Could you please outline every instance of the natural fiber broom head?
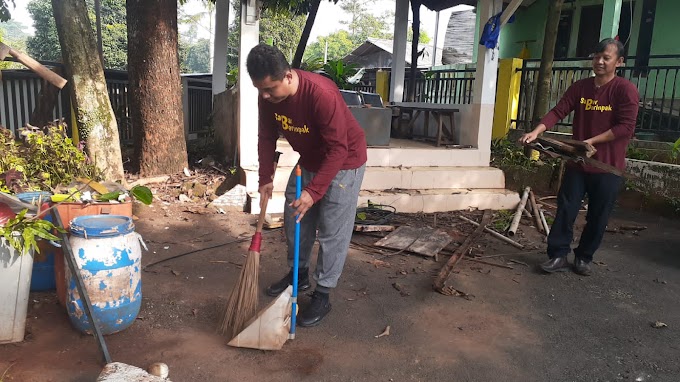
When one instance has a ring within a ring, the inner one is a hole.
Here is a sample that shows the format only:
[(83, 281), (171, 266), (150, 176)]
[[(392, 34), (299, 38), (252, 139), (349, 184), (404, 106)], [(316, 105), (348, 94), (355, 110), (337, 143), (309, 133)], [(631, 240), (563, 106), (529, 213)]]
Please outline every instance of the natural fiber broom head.
[(259, 251), (249, 251), (245, 264), (242, 268), (236, 284), (227, 302), (220, 327), (220, 332), (229, 339), (231, 339), (241, 332), (245, 327), (247, 322), (256, 315), (259, 301), (259, 287), (258, 283), (259, 273), (259, 263), (260, 255)]

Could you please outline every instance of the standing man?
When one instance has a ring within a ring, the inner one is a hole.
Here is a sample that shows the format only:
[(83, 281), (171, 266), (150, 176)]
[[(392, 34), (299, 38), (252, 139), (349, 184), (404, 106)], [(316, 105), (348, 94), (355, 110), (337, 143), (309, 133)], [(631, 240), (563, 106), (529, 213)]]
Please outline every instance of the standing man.
[[(573, 137), (593, 145), (596, 149), (595, 159), (625, 171), (625, 158), (627, 145), (634, 133), (638, 110), (639, 95), (636, 86), (629, 81), (616, 75), (616, 69), (623, 64), (624, 47), (618, 40), (604, 39), (597, 45), (592, 61), (592, 66), (595, 76), (575, 82), (566, 92), (557, 105), (544, 117), (533, 131), (522, 136), (519, 143), (527, 144), (535, 140), (538, 135), (550, 128), (574, 110)], [(549, 235), (547, 252), (549, 260), (539, 266), (546, 272), (550, 273), (567, 270), (569, 266), (567, 259), (573, 238), (573, 226), (584, 197), (588, 194), (588, 209), (585, 226), (578, 246), (575, 250), (574, 271), (581, 275), (590, 275), (593, 256), (600, 244), (622, 182), (621, 177), (589, 166), (570, 162), (567, 166), (559, 192), (557, 213)]]
[[(272, 197), (273, 158), (279, 133), (283, 135), (300, 155), (303, 190), (299, 199), (295, 200), (296, 182), (294, 172), (290, 176), (285, 194), (284, 224), (288, 247), (288, 266), (293, 267), (295, 216), (300, 222), (300, 247), (299, 290), (309, 289), (309, 267), (313, 243), (318, 238), (320, 246), (314, 278), (317, 283), (310, 304), (301, 309), (298, 319), (299, 326), (316, 326), (330, 312), (329, 292), (336, 286), (343, 269), (353, 230), (358, 197), (367, 159), (367, 148), (364, 132), (351, 113), (336, 85), (330, 80), (320, 75), (291, 68), (284, 56), (278, 49), (261, 43), (251, 50), (247, 59), (247, 69), (255, 87), (259, 89), (259, 191), (262, 203)], [(267, 295), (277, 296), (292, 283), (292, 269), (282, 279), (267, 288)]]

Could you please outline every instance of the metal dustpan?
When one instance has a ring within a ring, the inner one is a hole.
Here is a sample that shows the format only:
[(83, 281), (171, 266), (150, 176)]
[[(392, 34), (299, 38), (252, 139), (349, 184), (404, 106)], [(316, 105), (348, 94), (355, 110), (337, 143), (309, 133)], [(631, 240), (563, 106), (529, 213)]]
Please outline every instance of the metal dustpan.
[(289, 337), (291, 321), (292, 303), (292, 286), (290, 286), (246, 324), (246, 328), (228, 342), (228, 346), (250, 348), (264, 350), (280, 350)]

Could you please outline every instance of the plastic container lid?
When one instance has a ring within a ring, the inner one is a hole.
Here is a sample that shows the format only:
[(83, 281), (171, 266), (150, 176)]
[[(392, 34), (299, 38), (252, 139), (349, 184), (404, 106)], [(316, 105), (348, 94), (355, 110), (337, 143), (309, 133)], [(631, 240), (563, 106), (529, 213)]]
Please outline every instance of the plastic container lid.
[(22, 201), (22, 202), (37, 205), (39, 199), (43, 203), (47, 203), (51, 201), (51, 197), (52, 193), (47, 191), (38, 191), (34, 192), (26, 192), (17, 194), (16, 197)]
[(116, 215), (90, 215), (77, 217), (72, 220), (70, 224), (70, 230), (73, 235), (86, 238), (102, 238), (119, 236), (134, 232), (134, 224), (132, 219), (128, 216)]

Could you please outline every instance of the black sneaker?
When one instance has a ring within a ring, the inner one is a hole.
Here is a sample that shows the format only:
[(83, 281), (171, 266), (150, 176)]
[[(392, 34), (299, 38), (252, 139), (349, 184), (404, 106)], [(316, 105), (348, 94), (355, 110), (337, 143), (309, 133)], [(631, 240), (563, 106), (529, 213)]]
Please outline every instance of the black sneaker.
[[(272, 297), (276, 297), (282, 293), (289, 285), (292, 285), (293, 271), (291, 270), (287, 275), (277, 282), (269, 286), (266, 290), (266, 294)], [(310, 288), (309, 275), (309, 268), (300, 268), (298, 272), (298, 291), (302, 291), (306, 290)]]
[(301, 310), (302, 311), (298, 314), (297, 321), (300, 327), (310, 327), (318, 325), (322, 320), (331, 310), (331, 305), (329, 299), (329, 294), (316, 291), (312, 295), (310, 304)]

